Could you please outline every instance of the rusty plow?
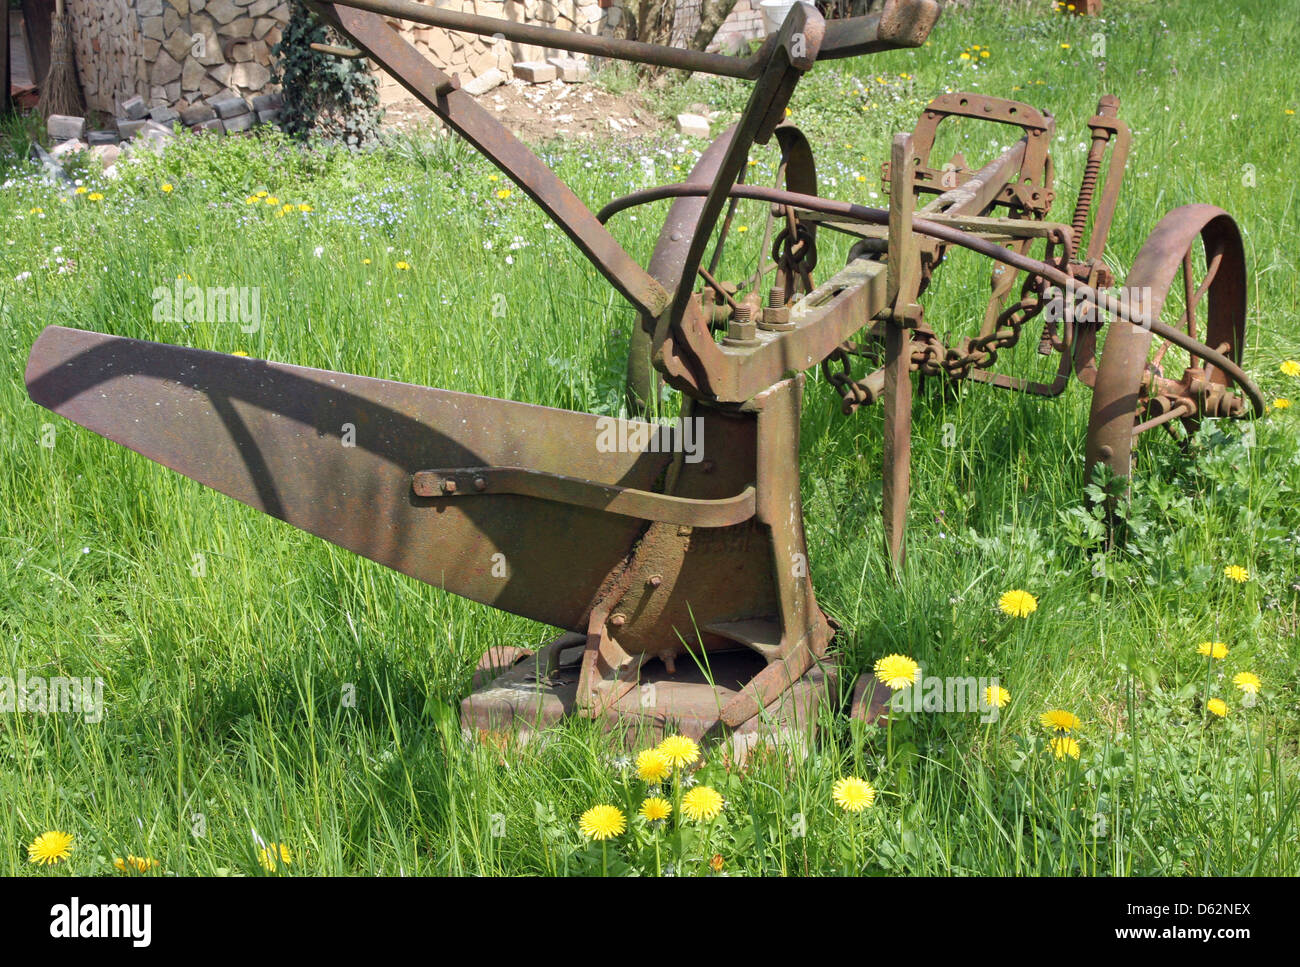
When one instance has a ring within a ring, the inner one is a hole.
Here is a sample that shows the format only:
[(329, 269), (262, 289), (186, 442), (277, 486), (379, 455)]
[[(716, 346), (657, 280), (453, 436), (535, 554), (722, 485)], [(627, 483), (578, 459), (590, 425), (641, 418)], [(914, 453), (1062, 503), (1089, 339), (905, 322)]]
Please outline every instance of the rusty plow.
[[(664, 382), (684, 395), (679, 424), (660, 426), (62, 328), (48, 327), (31, 350), (26, 382), (35, 403), (272, 516), (435, 587), (555, 627), (560, 635), (535, 651), (494, 647), (482, 663), (483, 686), (462, 703), (466, 729), (537, 729), (571, 713), (598, 719), (608, 727), (730, 736), (740, 752), (759, 739), (802, 732), (837, 681), (830, 647), (836, 628), (818, 606), (809, 573), (800, 494), (799, 432), (806, 373), (820, 367), (847, 415), (883, 402), (883, 532), (892, 558), (904, 559), (914, 375), (981, 382), (1003, 389), (1055, 397), (1074, 376), (1093, 390), (1087, 458), (1127, 475), (1133, 438), (1149, 429), (1261, 411), (1262, 398), (1243, 370), (1245, 273), (1240, 234), (1229, 215), (1206, 204), (1179, 208), (1158, 225), (1118, 294), (1103, 255), (1130, 141), (1114, 98), (1103, 98), (1089, 124), (1093, 143), (1071, 223), (1048, 221), (1056, 195), (1049, 149), (1056, 119), (1026, 104), (978, 94), (943, 94), (890, 147), (888, 210), (821, 197), (811, 144), (784, 116), (798, 79), (819, 62), (923, 44), (940, 11), (934, 0), (892, 0), (876, 15), (827, 22), (809, 3), (796, 4), (780, 29), (749, 57), (729, 57), (505, 22), (404, 0), (312, 0), (310, 5), (356, 49), (386, 70), (525, 191), (638, 313), (628, 365), (628, 396), (634, 407)], [(595, 55), (740, 78), (753, 85), (740, 119), (710, 145), (684, 182), (636, 192), (593, 213), (540, 159), (386, 24), (387, 17)], [(924, 295), (947, 251), (971, 250), (994, 262), (989, 303), (976, 335), (950, 343), (925, 319)], [(737, 200), (763, 201), (770, 213), (758, 267), (750, 279), (730, 283), (716, 276)], [(1009, 127), (1017, 141), (983, 165), (931, 159), (938, 127), (952, 117)], [(652, 259), (643, 269), (604, 226), (626, 209), (671, 199)], [(1042, 323), (1038, 350), (1061, 357), (1056, 380), (1045, 384), (997, 371), (998, 358), (1034, 319)], [(774, 140), (781, 152), (778, 187), (743, 183), (750, 147)], [(853, 237), (846, 265), (818, 265), (817, 237), (828, 230)], [(854, 705), (882, 714), (875, 684), (864, 678)], [(1181, 320), (1162, 319), (1171, 292)], [(1111, 331), (1098, 361), (1098, 334), (1108, 320)]]

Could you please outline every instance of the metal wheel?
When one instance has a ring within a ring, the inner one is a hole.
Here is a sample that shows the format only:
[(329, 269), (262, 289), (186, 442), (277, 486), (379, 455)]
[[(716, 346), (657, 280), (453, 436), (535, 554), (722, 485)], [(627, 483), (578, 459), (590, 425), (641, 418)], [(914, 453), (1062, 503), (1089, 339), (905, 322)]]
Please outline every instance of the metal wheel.
[[(677, 289), (684, 260), (705, 199), (697, 196), (677, 198), (670, 209), (648, 267), (649, 273), (669, 291)], [(662, 382), (651, 360), (652, 333), (657, 321), (641, 317), (633, 327), (630, 340), (625, 394), (630, 414), (645, 414), (659, 391)], [(805, 135), (794, 125), (781, 124), (774, 131), (781, 150), (781, 162), (777, 177), (788, 191), (817, 195), (817, 178), (812, 149)], [(734, 129), (728, 129), (713, 140), (692, 169), (687, 180), (692, 183), (712, 183), (731, 143)], [(749, 280), (754, 285), (775, 266), (765, 263), (775, 220), (774, 213), (768, 212), (756, 277)], [(708, 263), (711, 270), (716, 268), (727, 240), (732, 216), (737, 202), (733, 199), (724, 220), (720, 236)]]
[[(1249, 410), (1241, 387), (1224, 372), (1192, 353), (1154, 335), (1148, 328), (1117, 320), (1110, 323), (1093, 392), (1087, 437), (1086, 458), (1089, 475), (1099, 462), (1125, 478), (1132, 473), (1132, 446), (1138, 435), (1159, 428), (1176, 436), (1193, 433), (1205, 416), (1244, 417)], [(1240, 230), (1229, 214), (1212, 205), (1192, 204), (1173, 210), (1160, 221), (1141, 248), (1126, 282), (1125, 295), (1131, 305), (1138, 305), (1147, 319), (1164, 321), (1240, 364), (1246, 321), (1246, 270)]]

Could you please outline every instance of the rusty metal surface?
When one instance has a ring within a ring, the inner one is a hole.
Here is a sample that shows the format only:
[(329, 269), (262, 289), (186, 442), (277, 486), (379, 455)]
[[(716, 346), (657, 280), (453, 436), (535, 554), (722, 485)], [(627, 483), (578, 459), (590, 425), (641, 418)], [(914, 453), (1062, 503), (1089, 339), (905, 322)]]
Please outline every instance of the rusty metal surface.
[[(1085, 454), (1089, 469), (1100, 462), (1124, 477), (1130, 473), (1132, 442), (1138, 427), (1144, 431), (1180, 418), (1190, 432), (1202, 414), (1227, 416), (1242, 415), (1246, 400), (1223, 391), (1234, 385), (1241, 386), (1230, 370), (1213, 362), (1201, 368), (1195, 354), (1181, 380), (1164, 379), (1160, 367), (1149, 362), (1153, 337), (1164, 333), (1138, 327), (1118, 327), (1108, 332), (1093, 393)], [(1173, 282), (1183, 273), (1184, 260), (1198, 238), (1203, 244), (1206, 271), (1217, 259), (1218, 266), (1203, 297), (1205, 308), (1205, 344), (1226, 348), (1226, 358), (1239, 363), (1245, 340), (1246, 304), (1246, 268), (1240, 231), (1226, 211), (1210, 205), (1186, 205), (1171, 212), (1154, 229), (1140, 250), (1126, 281), (1127, 289), (1149, 292), (1148, 313), (1157, 320)], [(1162, 399), (1164, 413), (1181, 412), (1158, 422), (1144, 422), (1144, 417), (1158, 418)], [(1195, 313), (1190, 324), (1184, 312), (1185, 336), (1194, 335)], [(1196, 294), (1190, 276), (1184, 286)]]
[[(33, 347), (25, 376), (32, 400), (151, 459), (279, 519), (434, 586), (559, 627), (582, 629), (586, 607), (609, 571), (623, 560), (642, 527), (636, 520), (569, 505), (542, 506), (533, 498), (506, 494), (442, 506), (412, 493), (411, 475), (430, 466), (518, 464), (641, 489), (651, 489), (664, 472), (672, 454), (601, 453), (594, 444), (600, 431), (597, 417), (434, 389), (50, 326)], [(722, 484), (734, 493), (752, 483), (752, 467)], [(509, 577), (494, 577), (492, 554), (504, 553)], [(564, 582), (555, 582), (555, 560), (566, 560)], [(736, 449), (723, 428), (716, 444)], [(355, 430), (355, 447), (343, 445), (349, 425)], [(738, 468), (734, 464), (716, 474), (724, 480)], [(586, 438), (592, 446), (572, 446)]]
[(916, 195), (913, 189), (917, 157), (912, 135), (899, 134), (892, 145), (891, 162), (895, 176), (891, 189), (888, 231), (890, 257), (888, 261), (889, 299), (892, 309), (885, 321), (883, 402), (884, 409), (882, 487), (882, 512), (886, 549), (896, 568), (903, 567), (905, 554), (905, 524), (910, 491), (911, 422), (912, 416), (912, 355), (910, 330), (920, 323), (921, 258), (913, 226)]
[(741, 523), (755, 514), (755, 489), (750, 485), (733, 497), (714, 499), (687, 498), (628, 487), (604, 484), (580, 478), (515, 466), (463, 467), (419, 471), (412, 478), (412, 488), (416, 496), (451, 500), (506, 494), (521, 495), (640, 519), (700, 527), (724, 527)]
[[(743, 763), (758, 745), (770, 744), (799, 748), (812, 740), (825, 712), (834, 711), (838, 701), (839, 667), (832, 661), (818, 661), (760, 712), (730, 727), (722, 722), (721, 711), (764, 666), (763, 660), (751, 652), (736, 649), (714, 653), (706, 664), (686, 661), (671, 675), (658, 666), (647, 669), (638, 685), (595, 715), (601, 726), (630, 746), (656, 742), (671, 734), (682, 734), (699, 741), (725, 737), (732, 762)], [(544, 741), (544, 732), (566, 717), (582, 712), (577, 699), (584, 643), (573, 635), (559, 641), (558, 653), (550, 667), (525, 658), (484, 683), (461, 703), (461, 722), (469, 738), (504, 747), (512, 741)]]
[(850, 707), (850, 718), (868, 724), (876, 724), (887, 720), (893, 692), (870, 673), (864, 673), (856, 681), (853, 690)]

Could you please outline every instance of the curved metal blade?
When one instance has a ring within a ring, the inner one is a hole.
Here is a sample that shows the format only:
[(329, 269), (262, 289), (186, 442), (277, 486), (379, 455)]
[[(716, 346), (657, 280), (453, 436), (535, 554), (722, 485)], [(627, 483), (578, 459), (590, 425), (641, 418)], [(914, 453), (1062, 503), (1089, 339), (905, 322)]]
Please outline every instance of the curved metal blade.
[(420, 580), (479, 602), (560, 627), (585, 632), (585, 613), (607, 575), (620, 564), (647, 525), (642, 520), (520, 495), (491, 493), (454, 501), (415, 496), (412, 474), (433, 467), (523, 467), (642, 490), (653, 490), (672, 454), (603, 452), (597, 444), (603, 424), (595, 416), (389, 381), (258, 360), (53, 326), (45, 329), (31, 350), (25, 377), (32, 400), (161, 464), (288, 523)]

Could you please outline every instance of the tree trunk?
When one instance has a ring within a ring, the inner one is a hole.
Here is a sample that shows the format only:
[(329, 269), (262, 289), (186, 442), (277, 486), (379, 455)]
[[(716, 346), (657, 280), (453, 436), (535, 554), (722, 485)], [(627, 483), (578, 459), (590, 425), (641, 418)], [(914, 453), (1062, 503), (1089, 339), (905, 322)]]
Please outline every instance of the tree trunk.
[(735, 6), (737, 0), (701, 0), (700, 23), (690, 43), (690, 47), (695, 50), (702, 51), (706, 49)]

